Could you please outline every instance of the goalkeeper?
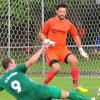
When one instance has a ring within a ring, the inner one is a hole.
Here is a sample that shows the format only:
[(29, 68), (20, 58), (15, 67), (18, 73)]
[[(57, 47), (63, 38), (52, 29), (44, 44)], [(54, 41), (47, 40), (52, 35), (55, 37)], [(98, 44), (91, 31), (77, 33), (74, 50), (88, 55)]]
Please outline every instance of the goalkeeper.
[(0, 78), (0, 91), (4, 89), (12, 95), (18, 100), (49, 100), (53, 98), (69, 98), (71, 100), (91, 100), (90, 98), (86, 96), (81, 94), (82, 93), (72, 92), (68, 92), (55, 87), (51, 87), (43, 85), (40, 85), (34, 82), (25, 74), (28, 67), (29, 67), (37, 61), (44, 49), (44, 46), (36, 53), (27, 61), (25, 62), (27, 63), (23, 64), (16, 65), (14, 60), (11, 58), (5, 58), (2, 63), (4, 70), (5, 68), (5, 72)]
[(89, 58), (87, 54), (83, 49), (81, 45), (80, 40), (77, 34), (77, 31), (75, 27), (70, 21), (65, 18), (66, 16), (66, 5), (64, 4), (58, 4), (56, 7), (56, 16), (46, 21), (44, 25), (40, 31), (39, 33), (39, 37), (44, 41), (44, 44), (48, 44), (49, 46), (50, 47), (46, 50), (45, 54), (46, 52), (46, 58), (47, 64), (51, 67), (51, 71), (48, 72), (45, 78), (44, 83), (44, 84), (48, 84), (54, 77), (57, 73), (59, 73), (61, 69), (60, 64), (60, 62), (62, 62), (70, 65), (71, 69), (71, 73), (73, 80), (73, 85), (74, 89), (79, 91), (82, 92), (88, 92), (88, 90), (78, 85), (80, 84), (78, 82), (79, 78), (79, 74), (78, 61), (76, 57), (66, 46), (67, 33), (69, 32), (71, 36), (75, 42), (77, 46), (81, 56), (85, 57), (87, 59)]

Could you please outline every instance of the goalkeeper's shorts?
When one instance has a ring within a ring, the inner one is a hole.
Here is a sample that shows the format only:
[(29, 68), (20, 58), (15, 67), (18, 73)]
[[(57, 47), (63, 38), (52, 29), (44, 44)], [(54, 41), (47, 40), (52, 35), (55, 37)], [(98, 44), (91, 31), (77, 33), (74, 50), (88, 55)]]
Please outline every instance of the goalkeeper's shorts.
[(62, 49), (55, 49), (51, 48), (46, 50), (46, 61), (49, 66), (53, 65), (52, 64), (52, 63), (63, 62), (67, 63), (67, 59), (70, 54), (72, 54), (72, 53), (68, 48), (64, 47), (59, 47)]

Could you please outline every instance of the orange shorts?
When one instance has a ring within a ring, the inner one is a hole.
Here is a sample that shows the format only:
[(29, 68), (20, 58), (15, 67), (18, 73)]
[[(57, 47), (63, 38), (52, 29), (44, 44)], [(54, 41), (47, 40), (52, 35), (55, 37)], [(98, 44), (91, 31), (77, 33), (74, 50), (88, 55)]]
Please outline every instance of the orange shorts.
[(66, 47), (60, 49), (56, 49), (50, 48), (46, 50), (46, 61), (49, 66), (50, 66), (50, 62), (53, 60), (56, 60), (61, 62), (65, 62), (65, 58), (70, 54), (72, 54), (70, 50)]

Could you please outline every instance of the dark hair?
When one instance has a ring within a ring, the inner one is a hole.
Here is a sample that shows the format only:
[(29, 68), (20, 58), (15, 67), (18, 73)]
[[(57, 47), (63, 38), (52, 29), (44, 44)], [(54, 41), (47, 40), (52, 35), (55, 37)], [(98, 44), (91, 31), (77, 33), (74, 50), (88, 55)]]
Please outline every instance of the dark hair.
[(62, 8), (66, 8), (66, 5), (64, 3), (60, 3), (62, 4), (58, 4), (56, 7), (56, 11), (57, 10), (61, 7)]
[(2, 61), (2, 65), (5, 70), (8, 68), (10, 62), (11, 64), (12, 62), (11, 58), (8, 57), (6, 58)]

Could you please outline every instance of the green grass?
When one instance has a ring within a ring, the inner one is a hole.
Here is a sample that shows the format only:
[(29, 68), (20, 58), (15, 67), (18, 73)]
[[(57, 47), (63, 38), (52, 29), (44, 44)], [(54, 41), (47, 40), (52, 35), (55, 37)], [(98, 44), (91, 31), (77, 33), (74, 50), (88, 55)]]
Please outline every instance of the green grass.
[[(99, 56), (94, 55), (92, 56), (91, 56), (89, 61), (86, 60), (81, 58), (79, 61), (79, 67), (81, 71), (81, 73), (84, 73), (85, 71), (85, 75), (91, 75), (96, 76), (96, 75), (100, 76), (100, 71), (99, 73), (100, 67), (100, 63)], [(87, 95), (92, 97), (96, 97), (96, 100), (100, 100), (100, 97), (97, 96), (97, 90), (100, 86), (100, 79), (98, 78), (81, 78), (80, 80), (80, 84), (85, 87), (89, 89), (89, 93), (85, 95)], [(72, 82), (70, 78), (60, 77), (57, 77), (49, 84), (52, 85), (65, 89), (69, 90), (70, 88), (71, 90)], [(36, 76), (42, 74), (43, 66), (42, 67), (42, 62), (41, 60), (37, 62), (33, 67), (28, 70), (29, 73), (33, 75), (31, 76), (36, 75)], [(0, 100), (15, 100), (14, 98), (5, 91), (2, 91), (0, 94)], [(60, 75), (66, 76), (66, 72), (68, 76), (70, 68), (70, 66), (69, 65), (61, 64), (62, 73), (59, 75), (62, 76)], [(25, 62), (25, 60), (27, 56), (25, 54), (25, 57), (21, 56), (23, 55), (18, 53), (20, 52), (17, 53), (18, 55), (13, 58), (15, 58), (17, 63), (21, 63)], [(39, 77), (35, 77), (35, 78), (33, 77), (32, 79), (40, 83), (43, 83), (43, 78)], [(47, 72), (50, 68), (51, 67), (47, 67), (46, 63), (45, 66), (45, 71)], [(0, 68), (0, 72), (3, 72), (2, 68)], [(80, 58), (80, 56), (78, 55), (76, 56)], [(0, 61), (2, 57), (3, 58), (2, 56), (0, 59)], [(16, 53), (14, 54), (16, 55)], [(1, 67), (1, 63), (0, 65)]]
[[(97, 90), (100, 86), (100, 78), (81, 78), (80, 80), (80, 84), (84, 87), (88, 88), (89, 90), (89, 91), (86, 95), (93, 97), (96, 97), (96, 100), (100, 100), (100, 97), (97, 96)], [(49, 84), (55, 86), (68, 90), (70, 90), (72, 86), (72, 83), (71, 78), (61, 77), (57, 77)], [(5, 91), (2, 91), (0, 94), (0, 100), (15, 100), (12, 96)], [(32, 79), (37, 82), (42, 83), (43, 83), (43, 78), (41, 77), (34, 77), (36, 78), (33, 77)]]

